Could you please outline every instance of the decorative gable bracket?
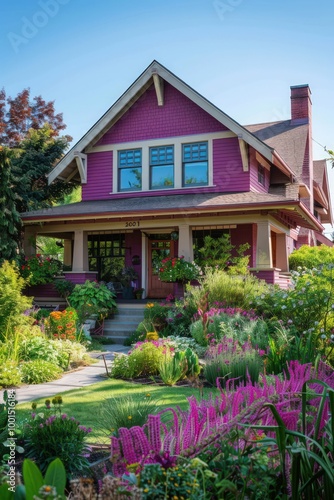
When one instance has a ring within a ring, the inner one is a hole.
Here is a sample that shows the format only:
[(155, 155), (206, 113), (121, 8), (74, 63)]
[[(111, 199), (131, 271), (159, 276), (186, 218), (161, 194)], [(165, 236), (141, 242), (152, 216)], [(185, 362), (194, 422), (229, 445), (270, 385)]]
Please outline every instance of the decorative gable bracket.
[(74, 158), (76, 162), (78, 170), (80, 175), (82, 185), (87, 183), (87, 155), (76, 151), (74, 153)]
[(239, 145), (241, 156), (243, 168), (243, 171), (246, 172), (249, 170), (249, 161), (248, 148), (248, 144), (243, 140), (242, 136), (238, 136)]
[(157, 97), (158, 106), (163, 106), (164, 104), (164, 84), (163, 80), (157, 73), (153, 73), (153, 79), (155, 90)]

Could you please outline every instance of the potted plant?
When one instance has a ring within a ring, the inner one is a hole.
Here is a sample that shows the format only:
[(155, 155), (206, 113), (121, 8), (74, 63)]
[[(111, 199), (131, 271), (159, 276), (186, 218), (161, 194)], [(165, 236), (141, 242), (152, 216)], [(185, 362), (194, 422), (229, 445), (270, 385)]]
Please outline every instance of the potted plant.
[(134, 297), (134, 283), (138, 278), (138, 274), (133, 267), (129, 266), (123, 268), (119, 276), (119, 280), (122, 284), (123, 286), (122, 297), (128, 299), (133, 299)]
[(145, 290), (144, 288), (138, 288), (134, 290), (134, 294), (137, 300), (138, 298), (138, 300), (142, 299), (143, 294)]

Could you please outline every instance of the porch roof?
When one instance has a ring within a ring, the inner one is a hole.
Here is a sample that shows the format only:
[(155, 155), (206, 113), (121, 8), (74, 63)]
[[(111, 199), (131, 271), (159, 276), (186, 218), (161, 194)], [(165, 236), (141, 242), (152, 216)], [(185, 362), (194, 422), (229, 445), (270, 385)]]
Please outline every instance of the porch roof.
[(322, 231), (323, 227), (301, 202), (297, 200), (287, 200), (285, 196), (276, 194), (251, 192), (242, 193), (223, 193), (181, 194), (177, 195), (122, 198), (108, 200), (86, 201), (23, 213), (21, 215), (24, 224), (58, 221), (68, 221), (111, 218), (109, 219), (149, 216), (153, 218), (159, 215), (176, 216), (206, 214), (215, 212), (228, 215), (253, 213), (257, 211), (269, 213), (290, 225), (295, 225)]

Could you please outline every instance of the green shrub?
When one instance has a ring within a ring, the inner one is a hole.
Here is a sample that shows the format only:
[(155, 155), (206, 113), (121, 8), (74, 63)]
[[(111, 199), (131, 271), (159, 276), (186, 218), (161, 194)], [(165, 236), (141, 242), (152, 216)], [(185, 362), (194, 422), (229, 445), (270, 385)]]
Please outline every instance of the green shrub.
[(92, 314), (98, 314), (106, 317), (111, 309), (117, 310), (117, 305), (115, 301), (115, 294), (107, 288), (106, 284), (94, 282), (87, 280), (84, 284), (78, 285), (80, 284), (75, 285), (74, 289), (68, 297), (68, 301), (71, 307), (75, 308), (78, 313), (80, 321), (83, 322)]
[(144, 321), (143, 326), (149, 331), (155, 331), (160, 332), (165, 329), (167, 325), (166, 321), (169, 311), (170, 305), (164, 303), (154, 302), (149, 302), (146, 306), (144, 313)]
[(147, 421), (149, 415), (157, 412), (159, 408), (158, 401), (153, 398), (149, 392), (145, 396), (141, 395), (125, 395), (117, 397), (108, 398), (101, 403), (98, 413), (98, 426), (109, 436), (112, 434), (118, 437), (118, 431), (120, 427), (129, 428), (136, 426), (143, 426)]
[(134, 360), (129, 355), (123, 354), (115, 354), (114, 360), (113, 360), (111, 368), (111, 372), (110, 376), (113, 378), (126, 379), (133, 379), (136, 373)]
[(155, 345), (155, 343), (147, 341), (143, 343), (134, 349), (129, 355), (129, 363), (133, 363), (134, 369), (134, 377), (156, 375), (159, 371), (159, 365), (163, 357), (163, 352), (164, 348), (161, 346)]
[(32, 299), (21, 294), (26, 284), (23, 278), (20, 277), (19, 272), (14, 263), (12, 264), (7, 261), (5, 261), (0, 268), (0, 340), (4, 339), (5, 335), (11, 332), (14, 327), (25, 322), (31, 324), (31, 318), (22, 316), (23, 312), (31, 307), (32, 303)]
[(16, 361), (9, 359), (0, 359), (0, 388), (7, 387), (15, 386), (19, 386), (22, 382), (21, 375), (18, 364)]
[(218, 238), (214, 238), (208, 235), (204, 237), (204, 246), (198, 250), (197, 263), (206, 271), (208, 267), (216, 268), (216, 267), (232, 275), (244, 275), (248, 274), (248, 267), (250, 256), (244, 254), (250, 247), (249, 243), (242, 244), (237, 247), (231, 244), (231, 238), (229, 234), (224, 234)]
[(59, 353), (52, 342), (46, 337), (41, 335), (36, 336), (30, 336), (24, 339), (20, 342), (19, 351), (20, 360), (27, 361), (39, 359), (58, 365), (59, 365)]
[(164, 384), (171, 386), (175, 385), (180, 379), (184, 378), (187, 370), (187, 361), (184, 351), (178, 351), (173, 355), (168, 349), (163, 356), (159, 364), (159, 374)]
[(303, 363), (314, 362), (319, 353), (330, 361), (334, 346), (333, 330), (334, 326), (334, 265), (323, 265), (320, 269), (301, 270), (292, 273), (293, 279), (293, 287), (287, 290), (273, 289), (257, 297), (252, 304), (258, 313), (269, 319), (273, 317), (281, 321), (282, 326), (286, 328), (288, 335), (296, 339), (290, 344), (294, 352), (295, 359), (299, 359)]
[(55, 380), (61, 377), (62, 371), (63, 370), (56, 365), (47, 361), (40, 359), (36, 359), (34, 360), (28, 361), (22, 364), (20, 368), (22, 376), (22, 381), (29, 384), (38, 384)]
[(196, 470), (198, 467), (191, 468), (186, 466), (175, 466), (166, 468), (158, 463), (147, 464), (140, 473), (139, 480), (139, 486), (143, 489), (142, 500), (158, 500), (163, 498), (170, 499), (183, 498), (189, 500), (198, 500), (203, 498), (203, 493), (197, 478)]
[[(24, 446), (28, 457), (33, 459), (44, 473), (48, 466), (55, 458), (59, 458), (63, 463), (68, 477), (87, 472), (89, 464), (87, 458), (88, 447), (85, 443), (85, 439), (87, 435), (92, 430), (81, 425), (74, 417), (70, 417), (66, 414), (61, 412), (62, 399), (58, 396), (52, 399), (53, 408), (51, 408), (49, 399), (47, 400), (43, 412), (34, 412), (24, 427)], [(36, 410), (36, 404), (32, 407)]]
[[(249, 303), (256, 297), (267, 291), (268, 285), (264, 282), (250, 275), (246, 276), (231, 276), (223, 271), (215, 269), (207, 268), (203, 279), (200, 280), (204, 291), (208, 293), (209, 306), (214, 306), (216, 302), (223, 304), (230, 307), (238, 307), (246, 309), (249, 307)], [(192, 290), (190, 287), (190, 294)]]
[(61, 368), (67, 369), (69, 365), (73, 364), (77, 365), (89, 362), (90, 359), (85, 346), (81, 343), (76, 341), (72, 341), (67, 339), (63, 340), (55, 339), (50, 341), (58, 353), (58, 363)]
[(312, 247), (306, 245), (302, 245), (299, 249), (292, 252), (289, 257), (289, 264), (290, 270), (298, 270), (298, 268), (305, 268), (309, 269), (318, 268), (323, 265), (334, 264), (334, 247), (328, 247), (327, 245), (323, 245)]

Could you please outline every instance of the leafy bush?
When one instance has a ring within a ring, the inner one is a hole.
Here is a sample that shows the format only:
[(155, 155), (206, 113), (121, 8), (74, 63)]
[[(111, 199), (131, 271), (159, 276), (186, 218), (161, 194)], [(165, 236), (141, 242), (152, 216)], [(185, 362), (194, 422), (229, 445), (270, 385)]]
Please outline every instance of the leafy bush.
[(20, 342), (19, 351), (19, 355), (21, 360), (25, 361), (29, 361), (39, 359), (58, 365), (62, 365), (59, 359), (59, 353), (55, 345), (51, 343), (49, 339), (43, 335), (33, 335), (35, 336), (30, 336), (24, 339)]
[[(225, 305), (225, 307), (238, 307), (248, 309), (251, 301), (268, 290), (268, 285), (263, 281), (261, 281), (251, 275), (245, 276), (231, 276), (223, 271), (211, 268), (206, 268), (205, 275), (201, 280), (201, 284), (204, 292), (207, 292), (208, 296), (209, 305), (213, 306), (217, 302)], [(199, 291), (195, 287), (191, 287), (189, 293), (199, 294), (203, 295), (203, 291)]]
[(115, 354), (115, 356), (111, 368), (111, 372), (110, 376), (113, 378), (130, 379), (134, 378), (136, 371), (134, 360), (130, 355), (122, 354)]
[(47, 257), (44, 257), (39, 254), (34, 255), (36, 256), (25, 257), (25, 261), (21, 264), (21, 274), (24, 279), (31, 285), (44, 284), (53, 282), (54, 278), (60, 271), (62, 267), (62, 264), (59, 260)]
[(196, 353), (199, 357), (203, 357), (205, 353), (206, 349), (202, 347), (198, 344), (194, 338), (190, 338), (181, 336), (169, 336), (165, 338), (165, 340), (169, 346), (174, 348), (177, 351), (184, 351), (189, 348)]
[(75, 286), (75, 285), (72, 281), (64, 279), (56, 279), (53, 284), (54, 284), (54, 288), (56, 289), (60, 296), (66, 299), (72, 292)]
[(121, 428), (130, 428), (134, 426), (142, 426), (147, 422), (148, 415), (156, 413), (158, 409), (158, 401), (153, 398), (149, 392), (145, 396), (141, 395), (124, 395), (120, 397), (114, 397), (104, 400), (101, 404), (98, 412), (99, 416), (98, 421), (98, 425), (108, 436), (113, 435), (118, 436), (118, 430)]
[(50, 362), (40, 359), (36, 359), (23, 363), (20, 367), (22, 377), (22, 381), (29, 384), (37, 384), (51, 381), (60, 378), (62, 373), (62, 369), (56, 365)]
[(249, 273), (248, 268), (250, 256), (244, 254), (250, 247), (249, 243), (242, 244), (237, 247), (231, 244), (231, 238), (229, 234), (224, 234), (218, 238), (214, 238), (208, 235), (204, 237), (204, 246), (198, 250), (198, 256), (196, 260), (205, 272), (207, 267), (212, 267), (221, 269), (232, 275), (245, 275)]
[(94, 282), (87, 280), (83, 285), (76, 284), (72, 292), (68, 297), (68, 301), (71, 306), (76, 309), (81, 323), (92, 314), (98, 314), (101, 316), (106, 317), (108, 313), (111, 309), (117, 310), (117, 305), (115, 301), (115, 295), (105, 284)]
[[(36, 413), (35, 410), (24, 427), (24, 446), (28, 457), (33, 459), (41, 469), (42, 473), (46, 470), (48, 466), (55, 458), (59, 458), (63, 464), (69, 477), (81, 473), (87, 472), (88, 466), (87, 456), (88, 448), (84, 441), (87, 435), (92, 430), (81, 425), (74, 417), (70, 417), (61, 411), (62, 401), (61, 397), (57, 396), (52, 400), (53, 408), (51, 408), (49, 400), (46, 400), (45, 408), (43, 412)], [(36, 410), (36, 405), (33, 403), (33, 409)]]
[(166, 282), (181, 282), (185, 283), (190, 281), (195, 280), (200, 276), (201, 270), (198, 265), (193, 262), (189, 262), (185, 260), (183, 256), (179, 257), (167, 257), (162, 260), (159, 266), (159, 277), (161, 281)]
[(5, 261), (0, 268), (0, 341), (4, 338), (8, 330), (11, 332), (14, 326), (25, 322), (31, 324), (31, 319), (27, 317), (22, 316), (23, 312), (31, 307), (32, 303), (32, 299), (22, 295), (22, 291), (25, 286), (25, 282), (23, 278), (20, 277), (18, 270), (14, 263), (12, 264), (7, 261)]
[(150, 331), (157, 331), (158, 333), (165, 329), (167, 324), (166, 320), (169, 311), (170, 305), (168, 304), (157, 302), (149, 302), (146, 306), (144, 313), (144, 322), (142, 322), (140, 326), (139, 331), (143, 331), (143, 327), (147, 332)]
[(79, 342), (68, 340), (62, 340), (57, 339), (49, 341), (55, 348), (59, 354), (58, 363), (63, 369), (67, 369), (69, 365), (74, 365), (85, 364), (89, 363), (89, 359), (90, 359), (85, 346)]
[(21, 375), (18, 364), (16, 361), (9, 359), (0, 359), (0, 388), (7, 387), (15, 386), (19, 386), (22, 382)]
[(334, 265), (327, 265), (318, 269), (293, 271), (293, 287), (287, 290), (271, 289), (270, 292), (261, 294), (252, 304), (259, 314), (263, 314), (267, 318), (275, 318), (279, 320), (293, 339), (290, 346), (293, 351), (295, 359), (299, 359), (303, 362), (314, 362), (319, 353), (330, 361), (334, 346)]
[(289, 257), (289, 264), (290, 270), (294, 270), (296, 271), (300, 268), (312, 269), (322, 267), (323, 265), (334, 264), (334, 247), (328, 247), (327, 245), (323, 245), (312, 247), (306, 245), (302, 245), (299, 249), (292, 252)]
[(142, 343), (138, 343), (133, 351), (128, 355), (129, 359), (129, 363), (132, 363), (134, 367), (134, 377), (154, 375), (158, 373), (160, 361), (162, 360), (164, 347), (155, 341), (151, 342), (150, 341)]
[[(139, 484), (143, 491), (142, 496), (142, 500), (157, 500), (163, 498), (183, 498), (189, 500), (198, 500), (203, 497), (199, 482), (196, 476), (196, 468), (178, 466), (170, 467), (165, 467), (159, 463), (153, 463), (145, 466), (141, 472), (139, 478)], [(163, 461), (163, 456), (160, 460)]]

